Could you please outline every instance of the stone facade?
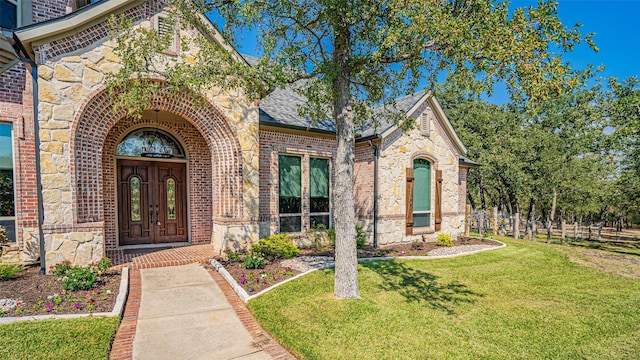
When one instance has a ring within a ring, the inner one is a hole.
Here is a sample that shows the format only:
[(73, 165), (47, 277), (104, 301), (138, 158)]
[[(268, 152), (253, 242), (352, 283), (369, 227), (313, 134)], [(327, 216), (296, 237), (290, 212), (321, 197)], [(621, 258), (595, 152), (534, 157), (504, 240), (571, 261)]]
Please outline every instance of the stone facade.
[[(421, 130), (419, 120), (416, 128), (406, 131), (397, 129), (382, 140), (379, 157), (378, 224), (378, 244), (382, 245), (420, 240), (424, 238), (430, 240), (435, 239), (436, 235), (434, 226), (422, 229), (414, 229), (413, 235), (406, 235), (406, 168), (413, 167), (414, 158), (422, 158), (429, 160), (432, 164), (431, 184), (432, 220), (435, 207), (435, 170), (442, 170), (443, 183), (442, 188), (442, 226), (441, 231), (451, 234), (454, 238), (463, 231), (464, 221), (464, 210), (460, 211), (459, 203), (465, 201), (460, 199), (459, 184), (459, 155), (442, 126), (443, 119), (439, 119), (427, 101), (413, 116), (420, 119), (424, 112), (428, 120), (428, 134)], [(356, 171), (371, 173), (371, 159), (360, 164)], [(373, 205), (365, 203), (369, 196), (361, 196), (360, 206), (370, 210)], [(359, 180), (358, 186), (365, 188), (373, 187)], [(366, 221), (367, 228), (371, 229), (371, 221)]]

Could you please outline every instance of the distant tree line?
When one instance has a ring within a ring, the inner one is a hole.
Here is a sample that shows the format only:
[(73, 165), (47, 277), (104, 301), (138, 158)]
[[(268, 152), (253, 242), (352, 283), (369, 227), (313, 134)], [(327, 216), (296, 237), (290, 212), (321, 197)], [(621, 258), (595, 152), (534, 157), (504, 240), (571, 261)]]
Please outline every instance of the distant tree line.
[(519, 213), (523, 223), (531, 223), (535, 220), (549, 223), (555, 220), (562, 220), (594, 223), (603, 222), (608, 226), (623, 227), (640, 224), (640, 82), (636, 77), (620, 81), (612, 77), (606, 84), (577, 90), (570, 94), (522, 106), (510, 104), (499, 106), (453, 92), (439, 93), (439, 98), (449, 118), (469, 150), (468, 157), (483, 166), (470, 172), (468, 178), (468, 200), (473, 208), (486, 210), (495, 207), (512, 214)]

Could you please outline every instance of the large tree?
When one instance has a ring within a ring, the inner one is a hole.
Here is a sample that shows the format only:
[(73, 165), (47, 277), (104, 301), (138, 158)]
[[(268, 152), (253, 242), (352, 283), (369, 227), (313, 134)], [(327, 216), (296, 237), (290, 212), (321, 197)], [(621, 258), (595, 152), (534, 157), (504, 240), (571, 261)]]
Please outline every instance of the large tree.
[(385, 103), (391, 110), (394, 98), (415, 91), (419, 84), (433, 86), (441, 75), (446, 75), (445, 84), (474, 92), (488, 91), (496, 81), (503, 80), (514, 98), (529, 103), (567, 92), (580, 83), (589, 71), (574, 71), (560, 56), (588, 37), (581, 37), (577, 25), (569, 29), (560, 23), (556, 13), (557, 1), (539, 1), (538, 6), (510, 10), (507, 2), (484, 0), (226, 0), (216, 1), (194, 0), (169, 0), (177, 19), (184, 26), (207, 27), (200, 14), (210, 14), (231, 44), (248, 29), (255, 31), (263, 53), (257, 66), (250, 70), (234, 64), (218, 44), (202, 42), (198, 61), (178, 62), (168, 67), (153, 66), (154, 46), (163, 44), (148, 33), (142, 37), (131, 33), (119, 50), (126, 67), (112, 80), (118, 89), (116, 101), (138, 111), (150, 95), (143, 81), (130, 81), (136, 74), (160, 71), (172, 88), (197, 92), (210, 86), (227, 85), (247, 87), (254, 96), (263, 96), (272, 88), (307, 79), (297, 90), (308, 99), (301, 113), (314, 119), (334, 119), (337, 131), (336, 180), (333, 189), (336, 249), (335, 295), (340, 298), (359, 298), (354, 221), (354, 125), (377, 121), (370, 111), (373, 105)]

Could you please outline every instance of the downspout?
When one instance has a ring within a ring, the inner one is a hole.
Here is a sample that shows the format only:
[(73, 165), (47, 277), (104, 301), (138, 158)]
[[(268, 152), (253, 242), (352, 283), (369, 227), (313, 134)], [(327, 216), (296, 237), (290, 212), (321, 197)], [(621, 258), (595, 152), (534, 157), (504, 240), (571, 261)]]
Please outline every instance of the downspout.
[(373, 144), (371, 140), (369, 140), (368, 143), (370, 147), (374, 150), (374, 179), (373, 190), (374, 194), (373, 209), (373, 244), (374, 248), (378, 248), (377, 235), (378, 208), (378, 170), (379, 148)]
[(14, 50), (16, 55), (19, 60), (27, 64), (30, 69), (32, 77), (33, 116), (34, 128), (35, 156), (36, 187), (37, 199), (37, 212), (39, 236), (39, 246), (40, 266), (39, 275), (46, 275), (46, 260), (45, 241), (43, 228), (44, 218), (44, 213), (42, 189), (41, 164), (40, 159), (40, 138), (39, 131), (38, 108), (38, 79), (37, 64), (30, 57), (21, 55), (18, 47), (23, 50), (22, 46), (16, 38), (12, 36)]

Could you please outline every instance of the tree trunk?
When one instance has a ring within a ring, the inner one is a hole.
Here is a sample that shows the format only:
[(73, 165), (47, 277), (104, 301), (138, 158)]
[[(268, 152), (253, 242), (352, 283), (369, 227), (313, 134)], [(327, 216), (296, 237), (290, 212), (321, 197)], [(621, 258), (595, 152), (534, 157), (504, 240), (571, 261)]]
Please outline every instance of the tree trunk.
[(519, 239), (520, 233), (520, 215), (519, 213), (515, 213), (514, 219), (513, 230), (513, 236), (515, 239)]
[(475, 202), (471, 194), (467, 188), (467, 197), (469, 201), (469, 203), (472, 209), (476, 209)]
[(496, 236), (498, 235), (498, 207), (494, 207), (493, 210), (493, 235)]
[(564, 244), (566, 236), (566, 222), (563, 218), (561, 222), (561, 243)]
[(481, 209), (483, 211), (487, 210), (486, 209), (485, 191), (482, 174), (480, 171), (479, 176), (479, 187), (480, 191)]
[(337, 137), (337, 146), (335, 166), (334, 207), (334, 219), (336, 236), (335, 253), (335, 276), (334, 295), (339, 298), (359, 298), (356, 244), (355, 239), (354, 174), (355, 144), (353, 114), (350, 104), (350, 90), (349, 75), (347, 71), (349, 53), (351, 49), (351, 34), (346, 26), (336, 27), (334, 60), (341, 70), (334, 80), (335, 94), (333, 106)]
[(469, 220), (471, 209), (471, 205), (466, 205), (465, 208), (465, 223), (464, 236), (467, 237), (469, 236), (469, 232), (470, 224)]
[(547, 226), (547, 244), (551, 244), (552, 226), (556, 209), (557, 196), (557, 192), (554, 188), (553, 193), (552, 204), (550, 213), (548, 217)]
[(533, 197), (530, 198), (530, 199), (527, 217), (526, 233), (525, 237), (530, 240), (534, 240), (533, 229), (533, 221), (535, 221), (535, 201)]

